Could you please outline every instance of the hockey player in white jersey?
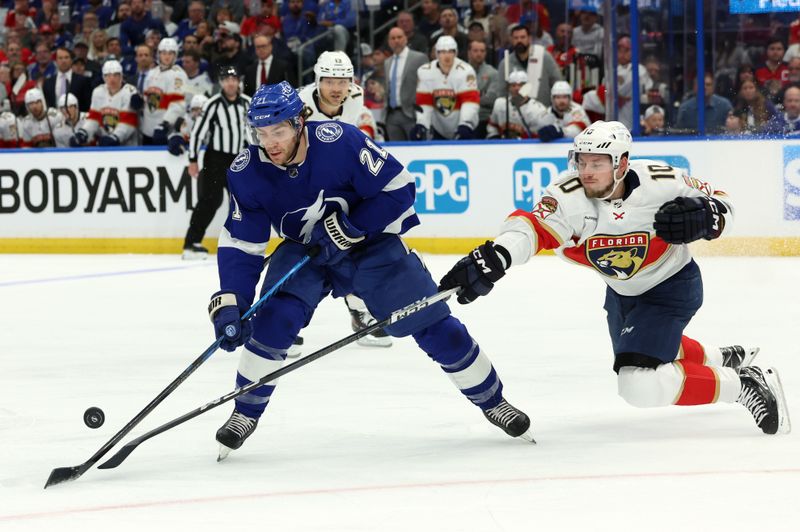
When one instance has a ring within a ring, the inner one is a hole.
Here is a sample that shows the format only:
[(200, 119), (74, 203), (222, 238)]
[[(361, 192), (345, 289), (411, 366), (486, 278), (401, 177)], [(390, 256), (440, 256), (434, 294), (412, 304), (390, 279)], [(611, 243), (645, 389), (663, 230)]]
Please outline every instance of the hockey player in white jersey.
[(18, 133), (19, 119), (11, 111), (3, 111), (0, 115), (0, 148), (16, 148), (21, 146), (21, 140)]
[(470, 139), (474, 137), (474, 131), (479, 121), (480, 95), (477, 85), (477, 79), (473, 66), (457, 57), (457, 44), (454, 38), (449, 36), (441, 36), (435, 44), (436, 59), (420, 67), (417, 72), (418, 78), (416, 97), (416, 103), (419, 108), (416, 114), (416, 124), (410, 133), (413, 140), (426, 140), (432, 135), (434, 139)]
[[(363, 89), (353, 82), (354, 70), (351, 60), (343, 51), (326, 51), (321, 54), (314, 67), (315, 83), (300, 90), (299, 95), (305, 106), (308, 121), (323, 121), (336, 120), (356, 126), (369, 137), (375, 139), (377, 128), (373, 115), (364, 105)], [(350, 314), (352, 327), (355, 332), (372, 324), (375, 320), (362, 300), (351, 293), (344, 298)], [(368, 335), (358, 340), (358, 344), (364, 346), (390, 347), (392, 343), (391, 337), (380, 329), (374, 334)], [(293, 358), (301, 354), (302, 337), (298, 337), (297, 341), (289, 351), (289, 357)]]
[(542, 142), (547, 142), (561, 138), (574, 138), (591, 124), (589, 117), (581, 105), (572, 100), (572, 89), (567, 81), (556, 81), (551, 89), (551, 105), (548, 109), (548, 118), (552, 117), (553, 122), (539, 130), (539, 137)]
[(179, 156), (183, 154), (186, 149), (188, 149), (190, 135), (195, 122), (202, 110), (204, 105), (208, 101), (208, 97), (203, 94), (195, 94), (192, 98), (189, 105), (187, 114), (178, 121), (178, 131), (174, 132), (169, 136), (168, 143), (168, 150), (172, 155)]
[(521, 70), (515, 70), (509, 74), (508, 81), (509, 96), (498, 97), (495, 101), (487, 126), (487, 138), (492, 139), (501, 137), (510, 139), (519, 138), (536, 138), (540, 128), (547, 124), (544, 121), (547, 114), (546, 107), (535, 99), (530, 97), (525, 90), (528, 79), (527, 73)]
[(107, 60), (103, 65), (102, 69), (104, 84), (100, 85), (93, 90), (89, 113), (76, 132), (70, 144), (74, 146), (81, 146), (96, 140), (98, 145), (103, 146), (138, 145), (137, 127), (138, 123), (138, 115), (134, 108), (138, 94), (134, 86), (123, 82), (121, 63), (115, 60)]
[(463, 258), (442, 278), (440, 289), (460, 287), (458, 301), (465, 304), (489, 292), (509, 267), (525, 263), (542, 249), (554, 249), (565, 260), (594, 269), (607, 284), (605, 308), (614, 353), (619, 395), (633, 406), (699, 405), (717, 402), (740, 403), (748, 409), (764, 434), (788, 433), (791, 426), (781, 383), (775, 368), (763, 369), (750, 365), (759, 349), (736, 346), (708, 349), (682, 332), (703, 302), (702, 278), (686, 244), (699, 239), (711, 240), (729, 232), (735, 210), (727, 194), (662, 162), (650, 160), (629, 160), (632, 142), (628, 129), (619, 122), (599, 121), (574, 138), (571, 163), (575, 170), (550, 185), (531, 212), (517, 210), (510, 215), (497, 238), (482, 245)]
[(61, 114), (62, 120), (59, 126), (54, 130), (53, 134), (55, 139), (56, 147), (70, 147), (70, 139), (75, 135), (76, 129), (87, 114), (79, 111), (79, 103), (76, 96), (71, 93), (65, 93), (60, 96), (57, 103), (58, 110)]
[(20, 122), (21, 137), (22, 141), (21, 145), (25, 148), (50, 147), (55, 147), (54, 131), (61, 125), (62, 118), (56, 109), (48, 109), (42, 91), (37, 88), (31, 88), (25, 94), (25, 105), (29, 113)]
[(141, 127), (144, 145), (167, 145), (169, 133), (176, 130), (177, 120), (185, 115), (185, 95), (187, 76), (181, 67), (175, 64), (178, 50), (178, 43), (173, 38), (163, 38), (158, 45), (158, 59), (159, 65), (148, 72), (143, 85), (144, 108)]
[(313, 121), (322, 121), (335, 120), (354, 125), (372, 139), (376, 139), (377, 127), (372, 113), (364, 104), (364, 90), (353, 82), (354, 70), (351, 60), (343, 51), (326, 51), (320, 55), (314, 67), (315, 83), (302, 88), (299, 92), (300, 97), (311, 113), (306, 120)]

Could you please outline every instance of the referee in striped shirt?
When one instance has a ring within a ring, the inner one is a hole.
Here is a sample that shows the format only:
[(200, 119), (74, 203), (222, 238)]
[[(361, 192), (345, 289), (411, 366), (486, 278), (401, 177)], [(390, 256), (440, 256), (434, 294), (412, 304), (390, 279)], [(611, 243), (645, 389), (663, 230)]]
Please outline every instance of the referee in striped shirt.
[[(194, 209), (184, 243), (183, 260), (206, 259), (209, 250), (202, 246), (202, 240), (208, 227), (222, 203), (224, 190), (227, 186), (227, 170), (237, 155), (246, 145), (247, 124), (246, 115), (251, 99), (239, 91), (239, 73), (235, 66), (225, 66), (220, 69), (219, 78), (221, 92), (211, 97), (205, 104), (200, 115), (195, 122), (190, 136), (189, 149), (189, 174), (194, 178), (198, 178), (198, 201)], [(198, 151), (204, 140), (208, 144), (204, 157), (202, 172), (198, 168)]]

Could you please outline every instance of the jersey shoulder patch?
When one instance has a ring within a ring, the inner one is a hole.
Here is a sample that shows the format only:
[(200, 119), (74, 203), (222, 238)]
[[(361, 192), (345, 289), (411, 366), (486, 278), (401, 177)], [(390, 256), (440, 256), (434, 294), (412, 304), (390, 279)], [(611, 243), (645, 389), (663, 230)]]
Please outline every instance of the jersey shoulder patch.
[(230, 170), (233, 172), (239, 172), (245, 169), (248, 165), (250, 161), (251, 157), (251, 152), (250, 148), (245, 148), (239, 153), (233, 161), (230, 166)]
[(318, 124), (315, 130), (315, 135), (318, 140), (325, 143), (331, 143), (336, 141), (341, 138), (344, 132), (342, 125), (335, 121), (329, 121), (327, 122), (323, 122)]

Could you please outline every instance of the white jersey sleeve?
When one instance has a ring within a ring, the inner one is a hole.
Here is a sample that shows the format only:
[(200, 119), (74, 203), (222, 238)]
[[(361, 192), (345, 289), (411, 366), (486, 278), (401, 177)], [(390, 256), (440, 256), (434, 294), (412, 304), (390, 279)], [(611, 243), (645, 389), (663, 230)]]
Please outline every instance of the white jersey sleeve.
[(569, 138), (574, 138), (592, 123), (583, 107), (575, 102), (571, 102), (570, 107), (560, 118), (551, 106), (550, 113), (556, 116), (556, 125), (560, 126), (564, 133), (564, 137)]
[(312, 111), (307, 120), (318, 121), (338, 120), (356, 126), (370, 138), (374, 139), (377, 131), (377, 125), (369, 109), (365, 107), (363, 91), (357, 84), (351, 83), (348, 97), (344, 101), (337, 115), (330, 116), (319, 110), (317, 90), (315, 84), (310, 84), (302, 88), (298, 93), (303, 103)]

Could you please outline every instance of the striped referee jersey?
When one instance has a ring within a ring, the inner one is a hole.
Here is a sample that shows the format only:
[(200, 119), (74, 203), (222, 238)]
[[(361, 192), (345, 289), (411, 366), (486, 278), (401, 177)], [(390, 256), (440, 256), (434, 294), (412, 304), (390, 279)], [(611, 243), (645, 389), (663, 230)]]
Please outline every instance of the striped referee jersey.
[(247, 95), (239, 94), (234, 101), (229, 101), (222, 92), (211, 97), (204, 105), (199, 117), (195, 122), (190, 136), (189, 149), (189, 162), (196, 162), (198, 158), (198, 152), (205, 139), (208, 150), (235, 155), (245, 148), (247, 141), (247, 119), (246, 115), (251, 99)]

